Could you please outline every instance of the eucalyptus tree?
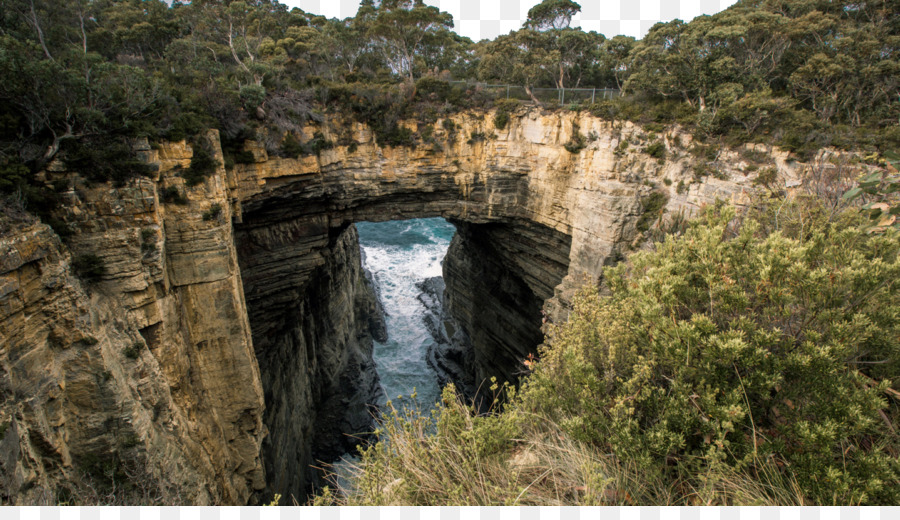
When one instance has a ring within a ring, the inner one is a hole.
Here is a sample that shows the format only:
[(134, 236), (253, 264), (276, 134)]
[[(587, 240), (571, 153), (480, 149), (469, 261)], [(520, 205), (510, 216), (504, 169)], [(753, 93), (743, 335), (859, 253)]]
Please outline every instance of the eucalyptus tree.
[(374, 16), (367, 34), (376, 40), (383, 50), (384, 58), (394, 72), (403, 76), (410, 82), (414, 82), (416, 73), (428, 69), (431, 64), (426, 58), (435, 56), (433, 49), (439, 49), (448, 45), (454, 40), (452, 31), (453, 23), (452, 15), (435, 7), (426, 5), (422, 0), (383, 0), (373, 11)]

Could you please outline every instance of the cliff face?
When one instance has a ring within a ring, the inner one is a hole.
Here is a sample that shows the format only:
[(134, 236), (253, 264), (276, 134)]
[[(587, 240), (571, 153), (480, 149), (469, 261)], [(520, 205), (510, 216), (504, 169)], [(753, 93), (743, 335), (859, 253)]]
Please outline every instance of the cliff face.
[[(251, 342), (222, 171), (197, 188), (185, 188), (173, 168), (189, 164), (192, 149), (178, 144), (142, 150), (147, 161), (160, 167), (158, 179), (138, 179), (125, 186), (86, 186), (78, 176), (64, 171), (47, 172), (52, 180), (69, 182), (59, 214), (73, 233), (65, 249), (46, 225), (20, 224), (1, 239), (3, 288), (1, 299), (3, 385), (11, 390), (2, 407), (5, 424), (10, 425), (2, 443), (13, 445), (4, 455), (5, 494), (18, 503), (53, 503), (66, 498), (50, 491), (88, 479), (99, 489), (131, 471), (146, 470), (151, 492), (190, 503), (245, 503), (252, 491), (266, 484), (258, 450), (264, 436), (262, 388)], [(81, 259), (96, 255), (106, 272), (89, 287), (73, 275), (72, 258)], [(167, 186), (176, 186), (186, 197), (184, 204), (164, 203), (158, 193)], [(203, 213), (219, 203), (220, 218), (203, 220)], [(86, 491), (75, 488), (71, 494), (76, 500)], [(211, 133), (210, 142), (218, 143), (217, 134)]]
[[(548, 320), (563, 320), (574, 289), (601, 276), (603, 266), (615, 261), (635, 244), (637, 226), (651, 192), (666, 194), (665, 212), (689, 216), (717, 198), (743, 203), (757, 174), (737, 150), (720, 151), (716, 178), (696, 173), (701, 160), (689, 153), (690, 136), (673, 130), (656, 136), (628, 123), (611, 123), (573, 112), (548, 114), (523, 110), (503, 129), (494, 128), (492, 115), (459, 114), (448, 124), (434, 124), (432, 143), (415, 149), (380, 147), (367, 126), (334, 119), (315, 129), (332, 141), (354, 143), (325, 150), (318, 156), (275, 158), (248, 142), (256, 162), (218, 170), (197, 187), (186, 187), (178, 171), (189, 166), (193, 149), (183, 142), (138, 147), (146, 161), (158, 167), (157, 177), (136, 179), (123, 186), (89, 185), (57, 163), (45, 174), (48, 183), (68, 182), (58, 216), (73, 232), (65, 247), (48, 227), (23, 218), (6, 218), (0, 232), (0, 460), (3, 498), (25, 504), (59, 500), (52, 492), (86, 472), (105, 478), (104, 467), (143, 468), (158, 491), (188, 502), (243, 504), (265, 489), (302, 499), (314, 479), (309, 464), (348, 449), (340, 434), (368, 430), (367, 405), (379, 391), (371, 360), (371, 336), (381, 334), (376, 301), (361, 269), (354, 222), (442, 216), (455, 222), (459, 230), (445, 264), (446, 303), (465, 335), (474, 342), (476, 377), (514, 378), (522, 359), (541, 341), (542, 311)], [(786, 162), (784, 152), (755, 152), (761, 165), (774, 167), (779, 182), (798, 180), (811, 165)], [(73, 274), (73, 260), (97, 254), (107, 269), (97, 282), (86, 284)], [(646, 154), (646, 146), (658, 140), (666, 149), (665, 161)], [(222, 159), (216, 132), (205, 137), (215, 157)]]
[(310, 467), (320, 461), (329, 462), (352, 449), (355, 439), (346, 435), (373, 431), (374, 410), (370, 404), (377, 401), (381, 390), (372, 356), (372, 336), (383, 337), (384, 321), (374, 291), (361, 266), (360, 251), (355, 227), (331, 230), (315, 250), (316, 264), (304, 273), (309, 244), (305, 240), (284, 239), (293, 236), (290, 229), (274, 225), (258, 229), (241, 228), (237, 235), (255, 347), (267, 404), (265, 422), (269, 433), (263, 447), (269, 490), (302, 500), (317, 481), (317, 472)]

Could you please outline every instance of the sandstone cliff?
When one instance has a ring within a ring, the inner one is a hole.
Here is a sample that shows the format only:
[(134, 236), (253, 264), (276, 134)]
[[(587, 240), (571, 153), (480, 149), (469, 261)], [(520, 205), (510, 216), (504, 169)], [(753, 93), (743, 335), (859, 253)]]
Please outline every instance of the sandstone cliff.
[[(133, 468), (139, 460), (161, 494), (191, 503), (243, 504), (274, 491), (302, 500), (315, 476), (308, 466), (348, 448), (342, 434), (368, 430), (368, 406), (379, 390), (371, 359), (372, 334), (381, 334), (375, 298), (362, 270), (353, 222), (441, 216), (452, 220), (460, 230), (445, 264), (446, 305), (475, 347), (474, 377), (514, 378), (522, 359), (541, 342), (541, 320), (565, 320), (567, 302), (580, 284), (599, 280), (603, 267), (621, 258), (639, 240), (638, 228), (651, 193), (662, 193), (667, 214), (688, 216), (717, 198), (743, 204), (759, 172), (771, 167), (778, 185), (792, 184), (829, 165), (788, 162), (786, 152), (756, 149), (751, 162), (741, 150), (720, 150), (708, 174), (701, 166), (710, 161), (691, 154), (691, 137), (675, 129), (656, 135), (632, 124), (603, 121), (578, 112), (545, 113), (523, 109), (502, 129), (495, 128), (490, 114), (465, 113), (434, 125), (430, 144), (413, 149), (381, 147), (367, 126), (335, 118), (305, 133), (352, 144), (297, 158), (272, 157), (253, 143), (246, 143), (256, 162), (218, 170), (197, 187), (187, 187), (178, 172), (189, 165), (193, 150), (187, 143), (138, 144), (144, 159), (159, 169), (156, 177), (132, 180), (124, 186), (92, 185), (55, 163), (46, 174), (47, 182), (68, 183), (57, 215), (74, 232), (64, 246), (49, 228), (26, 218), (6, 218), (0, 237), (0, 454), (2, 496), (19, 504), (59, 501), (59, 489), (82, 473), (110, 467)], [(107, 272), (89, 285), (73, 275), (72, 260), (92, 253), (100, 257)], [(216, 132), (204, 136), (217, 159), (222, 159)], [(648, 154), (652, 143), (662, 143), (665, 159)]]

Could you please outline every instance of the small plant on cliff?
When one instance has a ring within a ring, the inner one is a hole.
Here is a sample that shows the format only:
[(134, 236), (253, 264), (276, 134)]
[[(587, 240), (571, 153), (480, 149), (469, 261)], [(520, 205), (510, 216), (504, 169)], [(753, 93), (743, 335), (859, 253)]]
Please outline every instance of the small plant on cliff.
[(187, 204), (188, 200), (176, 186), (167, 186), (162, 192), (162, 198), (164, 202), (169, 203), (173, 203), (182, 205)]
[(494, 117), (494, 124), (496, 128), (500, 130), (505, 129), (509, 121), (509, 116), (519, 105), (519, 100), (511, 99), (509, 100), (503, 100), (497, 104), (497, 110)]
[(222, 205), (218, 203), (214, 203), (209, 209), (202, 214), (203, 221), (210, 221), (217, 220), (221, 215), (223, 211)]
[(156, 251), (156, 232), (152, 229), (146, 228), (141, 230), (141, 248), (144, 253)]
[(212, 153), (204, 146), (196, 144), (193, 148), (193, 154), (189, 168), (183, 171), (182, 176), (185, 180), (185, 184), (189, 187), (195, 186), (201, 183), (208, 177), (214, 173), (219, 166), (219, 162), (214, 157)]
[(107, 270), (104, 262), (102, 258), (94, 254), (89, 253), (78, 255), (71, 261), (76, 274), (83, 280), (89, 282), (94, 282), (98, 281), (105, 275)]
[(302, 145), (292, 132), (287, 132), (284, 137), (281, 144), (281, 151), (285, 156), (295, 158), (301, 155), (304, 151)]
[(145, 344), (139, 341), (135, 341), (132, 345), (125, 347), (122, 352), (125, 357), (133, 360), (137, 359), (140, 355), (141, 351), (145, 348)]
[(658, 191), (654, 191), (646, 197), (641, 200), (643, 209), (636, 226), (639, 232), (643, 232), (647, 231), (653, 223), (661, 217), (664, 208), (669, 198), (663, 193)]
[(666, 153), (665, 145), (659, 140), (654, 141), (644, 148), (643, 152), (652, 157), (662, 160), (665, 159)]
[(328, 139), (320, 132), (315, 132), (311, 140), (306, 144), (306, 148), (309, 152), (318, 156), (320, 155), (322, 151), (334, 148), (334, 142)]
[(574, 123), (573, 124), (573, 132), (569, 141), (564, 144), (564, 148), (569, 152), (573, 154), (577, 154), (587, 146), (587, 140)]

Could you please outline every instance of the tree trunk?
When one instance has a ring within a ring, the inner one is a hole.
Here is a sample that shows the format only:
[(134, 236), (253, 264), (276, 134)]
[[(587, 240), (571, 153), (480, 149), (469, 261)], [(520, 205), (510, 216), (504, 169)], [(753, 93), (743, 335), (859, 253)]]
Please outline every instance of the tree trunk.
[(526, 84), (524, 88), (527, 94), (534, 103), (539, 107), (543, 108), (543, 106), (541, 102), (536, 98), (532, 91), (531, 87)]
[(228, 42), (231, 52), (234, 59), (240, 66), (245, 72), (250, 73), (249, 69), (240, 59), (237, 53), (233, 43), (233, 24), (229, 19)]
[(37, 33), (40, 44), (47, 58), (51, 60), (54, 60), (47, 47), (45, 43), (44, 37), (36, 13), (34, 6), (34, 1), (32, 0), (30, 2), (30, 8), (31, 22), (34, 26)]

